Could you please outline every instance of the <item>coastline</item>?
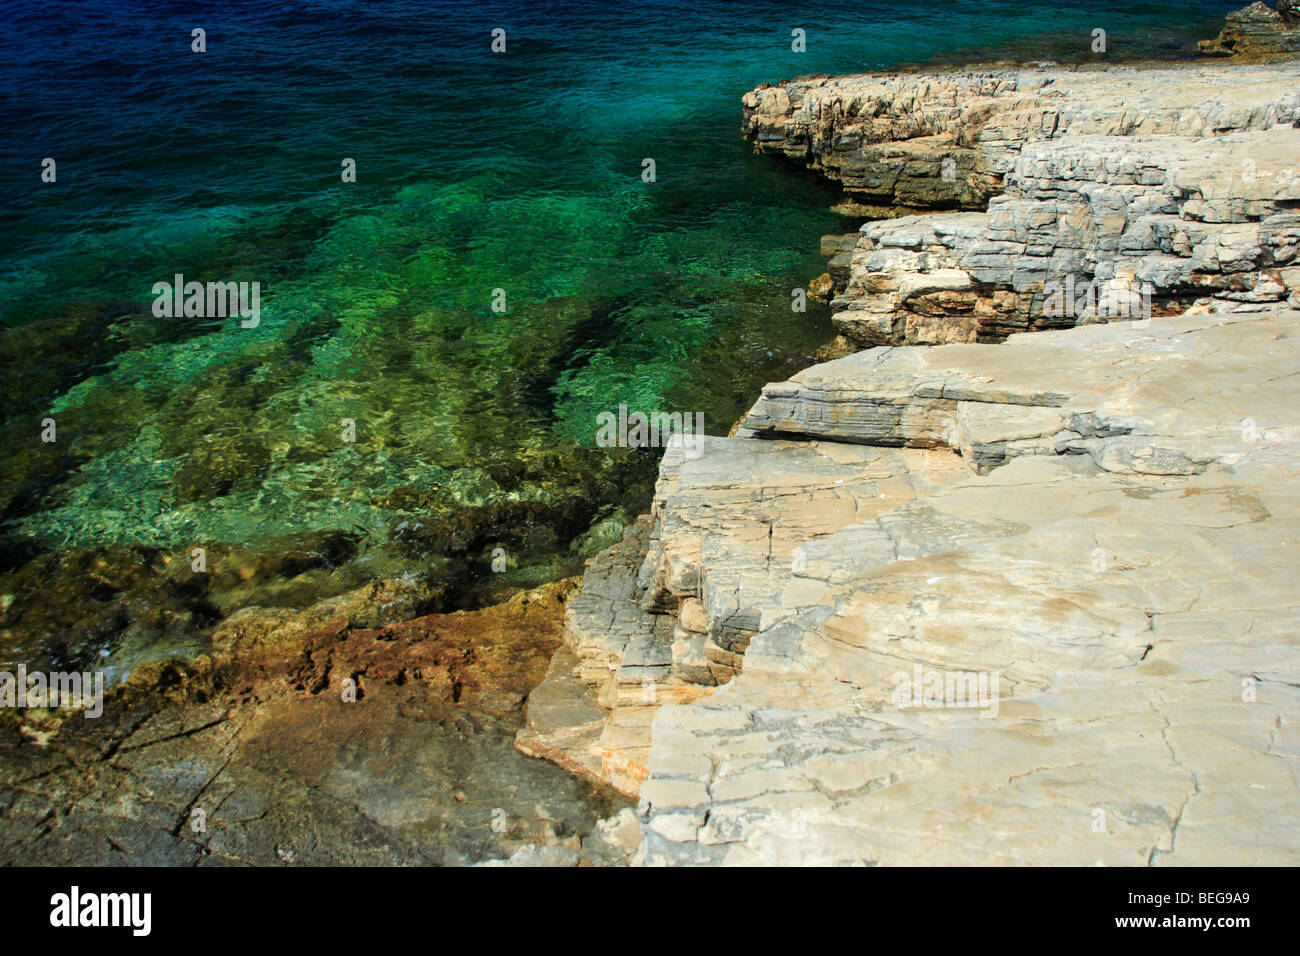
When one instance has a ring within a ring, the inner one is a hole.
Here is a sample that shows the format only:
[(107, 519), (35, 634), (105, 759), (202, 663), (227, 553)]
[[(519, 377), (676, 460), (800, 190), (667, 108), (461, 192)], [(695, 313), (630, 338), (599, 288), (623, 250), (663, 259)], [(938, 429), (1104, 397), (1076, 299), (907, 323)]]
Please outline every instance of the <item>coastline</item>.
[[(482, 610), (406, 619), (423, 601), (391, 579), (298, 611), (251, 608), (229, 619), (208, 659), (145, 665), (118, 691), (122, 720), (78, 729), (40, 712), (3, 715), (12, 800), (0, 844), (14, 861), (38, 847), (119, 864), (122, 843), (143, 845), (141, 863), (461, 863), (513, 857), (516, 864), (755, 863), (1152, 862), (1162, 858), (1294, 863), (1294, 781), (1264, 763), (1296, 757), (1281, 730), (1296, 719), (1284, 583), (1268, 567), (1296, 516), (1290, 508), (1293, 391), (1272, 394), (1245, 363), (1206, 371), (1205, 353), (1262, 350), (1300, 325), (1293, 258), (1280, 295), (1261, 282), (1173, 298), (1135, 334), (1120, 322), (1034, 324), (1016, 308), (991, 308), (999, 280), (933, 287), (924, 277), (961, 267), (961, 230), (915, 242), (885, 219), (835, 252), (828, 282), (838, 321), (845, 358), (768, 385), (728, 438), (711, 438), (698, 458), (671, 447), (662, 462), (652, 512), (589, 562), (582, 592), (562, 580)], [(900, 661), (928, 670), (1001, 675), (1000, 720), (959, 712), (892, 709), (890, 694)], [(385, 794), (360, 742), (332, 750), (315, 729), (345, 673), (372, 689), (365, 733), (387, 733), (384, 760), (422, 768), (424, 784)], [(517, 798), (501, 832), (490, 828), (494, 792), (416, 792), (484, 765), (465, 754), (488, 748), (502, 767), (512, 744), (577, 776), (494, 783)], [(1249, 551), (1252, 580), (1277, 606), (1252, 616), (1241, 601), (1194, 615), (1178, 579)], [(1238, 412), (1189, 407), (1208, 378), (1258, 416), (1258, 439), (1243, 451)], [(1189, 683), (1239, 685), (1254, 680), (1251, 716), (1179, 691)], [(1153, 377), (1173, 410), (1129, 385), (1148, 374), (1129, 359), (1135, 348), (1161, 354), (1182, 374)], [(1220, 218), (1239, 204), (1293, 203), (1300, 195), (1234, 193), (1228, 181)], [(457, 844), (439, 830), (469, 803), (479, 835)], [(1251, 785), (1265, 788), (1277, 819), (1249, 820)], [(908, 157), (941, 185), (943, 148)], [(1212, 556), (1161, 565), (1143, 533), (1177, 557), (1203, 549)], [(1099, 769), (1132, 776), (1119, 793), (1088, 779)], [(1239, 525), (1262, 537), (1206, 543), (1204, 526), (1230, 534)], [(1206, 659), (1205, 634), (1221, 654), (1246, 648), (1229, 669)], [(188, 829), (193, 809), (213, 797), (204, 835)], [(1091, 824), (1099, 807), (1115, 838), (1100, 848)], [(895, 253), (924, 247), (944, 262), (932, 268)], [(1292, 375), (1296, 357), (1284, 344), (1270, 375)], [(1109, 735), (1133, 731), (1143, 742), (1112, 752)], [(1230, 724), (1246, 744), (1225, 747), (1213, 724)], [(523, 808), (541, 793), (557, 800), (547, 816)], [(1098, 585), (1095, 551), (1120, 580)], [(1094, 69), (1201, 69), (1199, 62)], [(975, 65), (925, 76), (1009, 71)], [(439, 746), (465, 762), (437, 767)], [(1265, 843), (1270, 850), (1250, 859), (1231, 855)], [(174, 771), (184, 759), (203, 765), (189, 776)], [(1214, 312), (1227, 301), (1256, 311)], [(1195, 816), (1213, 798), (1209, 824)]]
[(577, 581), (570, 579), (523, 592), (488, 610), (428, 615), (373, 628), (353, 623), (360, 604), (382, 605), (396, 596), (379, 586), (347, 608), (336, 603), (292, 615), (252, 609), (222, 633), (209, 655), (146, 664), (106, 695), (103, 717), (87, 720), (76, 710), (0, 709), (0, 770), (5, 798), (0, 823), (0, 858), (5, 865), (158, 866), (381, 866), (474, 865), (538, 845), (555, 854), (615, 864), (631, 854), (617, 825), (598, 825), (628, 803), (616, 794), (514, 750), (524, 698), (543, 677)]
[[(566, 655), (534, 696), (520, 746), (637, 793), (646, 834), (640, 861), (655, 864), (1017, 863), (1294, 862), (1298, 839), (1285, 808), (1300, 805), (1278, 729), (1294, 723), (1299, 708), (1282, 662), (1294, 652), (1285, 547), (1297, 519), (1291, 503), (1296, 357), (1283, 342), (1300, 319), (1298, 184), (1278, 174), (1299, 148), (1295, 65), (1260, 66), (1177, 64), (1145, 105), (1083, 83), (1078, 107), (988, 109), (981, 87), (1053, 86), (1065, 75), (1129, 81), (1143, 74), (1131, 67), (858, 75), (763, 85), (745, 98), (747, 135), (818, 167), (882, 155), (906, 142), (838, 124), (857, 115), (886, 128), (902, 114), (931, 148), (906, 151), (899, 166), (951, 195), (941, 211), (868, 223), (832, 264), (834, 318), (852, 353), (769, 386), (729, 439), (710, 440), (701, 457), (670, 448), (662, 465), (651, 523), (588, 566), (588, 588), (567, 610)], [(891, 680), (913, 672), (1001, 678), (995, 720), (958, 710), (896, 707)], [(1078, 272), (1133, 297), (1140, 283), (1154, 283), (1155, 314), (1067, 314), (1042, 322), (1045, 279)], [(585, 682), (607, 719), (568, 736), (552, 732), (554, 699), (572, 702)], [(979, 126), (950, 130), (890, 105), (920, 101), (910, 82)], [(1259, 605), (1248, 609), (1217, 567), (1247, 575)], [(988, 199), (965, 211), (955, 191), (996, 178)], [(958, 147), (975, 155), (947, 185), (937, 170)], [(1187, 76), (1230, 83), (1234, 100), (1198, 92)], [(877, 185), (883, 164), (867, 161), (854, 184)], [(1126, 750), (1106, 742), (1131, 736), (1145, 742)], [(974, 95), (944, 96), (973, 77)], [(1057, 820), (1056, 829), (1027, 825), (1031, 816)], [(1282, 813), (1254, 814), (1256, 798)], [(1112, 94), (1111, 113), (1089, 93)]]

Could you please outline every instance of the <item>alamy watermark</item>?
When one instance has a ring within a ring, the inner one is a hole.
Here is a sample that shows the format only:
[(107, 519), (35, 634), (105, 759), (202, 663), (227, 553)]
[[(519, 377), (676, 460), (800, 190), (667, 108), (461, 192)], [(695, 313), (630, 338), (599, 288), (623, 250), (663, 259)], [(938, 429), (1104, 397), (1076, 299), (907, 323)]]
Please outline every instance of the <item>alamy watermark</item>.
[(260, 322), (260, 282), (211, 282), (185, 281), (183, 274), (176, 273), (172, 282), (160, 281), (153, 284), (152, 293), (155, 297), (152, 314), (159, 318), (222, 318), (240, 316), (242, 328), (256, 328)]
[(105, 893), (82, 892), (78, 885), (73, 885), (68, 893), (57, 893), (51, 896), (50, 926), (58, 928), (97, 927), (129, 927), (135, 937), (149, 936), (151, 929), (151, 892)]
[(702, 412), (691, 413), (654, 411), (648, 413), (639, 411), (629, 412), (627, 405), (620, 404), (617, 414), (607, 410), (596, 415), (597, 428), (596, 445), (603, 448), (618, 447), (665, 447), (674, 435), (680, 436), (680, 443), (688, 458), (699, 458), (703, 451), (704, 416)]
[(996, 718), (999, 708), (999, 675), (994, 672), (980, 672), (924, 670), (920, 664), (915, 664), (911, 672), (897, 671), (890, 677), (894, 686), (890, 696), (891, 705), (899, 709), (922, 708), (940, 709), (955, 708), (981, 709), (981, 718)]
[(103, 671), (87, 672), (28, 672), (25, 665), (19, 665), (16, 672), (0, 671), (0, 706), (14, 708), (82, 708), (84, 718), (99, 718), (103, 712), (105, 677)]

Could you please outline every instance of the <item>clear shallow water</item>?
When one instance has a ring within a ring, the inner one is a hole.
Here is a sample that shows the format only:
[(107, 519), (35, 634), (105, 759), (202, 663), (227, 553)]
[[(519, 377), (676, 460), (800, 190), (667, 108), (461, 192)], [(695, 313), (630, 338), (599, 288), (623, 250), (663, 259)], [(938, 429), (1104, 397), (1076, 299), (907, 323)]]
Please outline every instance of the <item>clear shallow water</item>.
[[(35, 657), (50, 646), (114, 653), (125, 644), (182, 643), (243, 602), (300, 605), (378, 577), (409, 573), (448, 581), (429, 608), (473, 603), (475, 581), (517, 587), (568, 572), (648, 501), (656, 454), (593, 448), (597, 413), (618, 406), (704, 412), (707, 432), (723, 434), (766, 381), (786, 376), (830, 336), (825, 311), (790, 312), (790, 292), (823, 271), (817, 237), (857, 225), (828, 213), (832, 192), (774, 159), (754, 156), (739, 136), (740, 94), (765, 80), (991, 56), (1087, 58), (1091, 29), (1108, 29), (1111, 59), (1187, 55), (1236, 4), (1019, 3), (590, 3), (238, 2), (199, 10), (185, 4), (89, 2), (59, 9), (23, 0), (10, 4), (0, 52), (4, 203), (0, 215), (0, 381), (5, 397), (0, 495), (1, 657)], [(231, 319), (155, 319), (151, 286), (180, 272), (188, 279), (260, 281), (262, 324), (247, 330)], [(199, 545), (213, 549), (241, 586), (157, 584), (161, 566)], [(57, 159), (58, 183), (40, 183), (40, 160)], [(192, 27), (207, 29), (207, 53), (189, 52)], [(315, 558), (276, 564), (258, 555), (299, 551)], [(507, 30), (507, 54), (489, 51), (492, 28)], [(790, 28), (807, 30), (807, 53), (790, 51)], [(495, 546), (509, 557), (505, 575), (488, 571)], [(44, 418), (57, 420), (58, 442), (39, 441)], [(342, 158), (357, 160), (357, 182), (340, 181)], [(658, 182), (641, 181), (643, 158), (656, 159)], [(507, 313), (489, 309), (495, 288), (506, 289)], [(341, 419), (356, 421), (357, 442), (341, 441)], [(108, 622), (85, 628), (87, 607)]]

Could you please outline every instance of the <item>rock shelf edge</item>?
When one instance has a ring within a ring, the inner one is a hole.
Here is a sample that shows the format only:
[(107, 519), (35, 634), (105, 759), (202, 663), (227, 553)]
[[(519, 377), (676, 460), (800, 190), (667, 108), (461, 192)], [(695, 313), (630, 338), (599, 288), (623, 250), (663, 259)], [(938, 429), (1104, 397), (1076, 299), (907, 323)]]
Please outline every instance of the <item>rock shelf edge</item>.
[[(851, 353), (767, 387), (730, 437), (666, 450), (651, 512), (588, 566), (582, 593), (567, 604), (563, 646), (530, 699), (516, 746), (639, 796), (640, 862), (651, 864), (1040, 865), (1294, 864), (1300, 855), (1298, 610), (1293, 561), (1300, 515), (1297, 469), (1300, 296), (1300, 64), (1209, 64), (1146, 68), (1000, 70), (817, 78), (758, 88), (744, 97), (744, 131), (760, 149), (806, 163), (840, 183), (858, 204), (933, 210), (869, 222), (858, 233), (828, 240), (833, 315)], [(1051, 285), (1067, 279), (1116, 291), (1111, 303), (1150, 289), (1150, 314), (1096, 308), (1046, 315)], [(951, 699), (953, 687), (997, 686), (996, 702)], [(898, 693), (935, 675), (938, 698)]]

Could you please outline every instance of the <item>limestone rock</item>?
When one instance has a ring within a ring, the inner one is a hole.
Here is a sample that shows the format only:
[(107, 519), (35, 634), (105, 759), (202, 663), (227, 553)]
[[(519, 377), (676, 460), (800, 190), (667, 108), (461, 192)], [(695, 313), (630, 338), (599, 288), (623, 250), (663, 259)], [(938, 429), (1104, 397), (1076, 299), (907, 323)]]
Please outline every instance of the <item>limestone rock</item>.
[(1216, 38), (1199, 42), (1201, 53), (1248, 59), (1266, 59), (1300, 52), (1300, 18), (1294, 0), (1278, 0), (1276, 11), (1262, 2), (1255, 2), (1244, 8), (1227, 14), (1225, 27)]
[[(829, 236), (834, 320), (841, 333), (861, 346), (998, 341), (1015, 332), (1180, 313), (1198, 300), (1226, 309), (1256, 308), (1300, 298), (1294, 277), (1300, 195), (1300, 65), (1206, 66), (1180, 68), (1033, 69), (822, 78), (757, 89), (745, 97), (745, 132), (760, 149), (795, 157), (839, 181), (849, 193), (892, 204), (893, 210), (967, 210), (896, 216), (867, 223), (853, 248)], [(942, 202), (932, 188), (920, 202), (916, 182), (945, 182), (951, 195)], [(897, 171), (893, 152), (908, 149), (907, 177)]]
[[(784, 481), (779, 455), (825, 453), (831, 440), (852, 442), (907, 493), (885, 493), (873, 511), (863, 476), (841, 492), (861, 510), (846, 524), (839, 500), (817, 496), (823, 479), (807, 482), (815, 504), (789, 521), (809, 532), (802, 561), (745, 579), (760, 621), (746, 643), (741, 673), (705, 699), (658, 710), (640, 799), (649, 864), (1295, 864), (1300, 853), (1295, 734), (1300, 702), (1292, 676), (1298, 614), (1291, 555), (1300, 516), (1298, 351), (1287, 344), (1300, 328), (1300, 312), (1274, 313), (1156, 318), (1148, 326), (1106, 325), (1011, 337), (1006, 344), (877, 349), (812, 369), (768, 390), (746, 421), (772, 425), (767, 472)], [(738, 543), (777, 526), (761, 510), (763, 482), (737, 503), (710, 490), (708, 456), (746, 454), (723, 446), (679, 467), (661, 508), (660, 528), (712, 529)], [(737, 560), (704, 556), (698, 566), (662, 580), (700, 591)], [(667, 552), (696, 555), (693, 540), (665, 534)], [(712, 632), (725, 622), (723, 606), (702, 602)], [(1076, 440), (1053, 430), (1086, 424)], [(955, 423), (947, 440), (938, 417)], [(933, 700), (920, 688), (938, 679)]]
[[(1012, 336), (1003, 344), (879, 348), (825, 364), (768, 387), (733, 439), (709, 439), (697, 455), (672, 447), (665, 454), (652, 515), (620, 548), (593, 561), (587, 601), (573, 602), (567, 638), (610, 683), (643, 636), (672, 628), (667, 679), (700, 685), (701, 694), (646, 702), (606, 697), (609, 715), (587, 709), (592, 774), (639, 792), (640, 850), (612, 861), (652, 864), (1294, 864), (1300, 852), (1295, 654), (1300, 617), (1291, 564), (1300, 512), (1297, 311), (1186, 315)], [(582, 673), (575, 657), (557, 658), (562, 674)], [(635, 723), (633, 752), (614, 732)]]
[[(760, 147), (801, 159), (845, 185), (854, 201), (939, 210), (866, 224), (855, 239), (825, 238), (836, 321), (845, 336), (869, 347), (771, 384), (728, 438), (665, 450), (650, 519), (589, 565), (583, 596), (570, 604), (563, 653), (532, 697), (520, 745), (639, 795), (640, 849), (619, 861), (649, 864), (1295, 864), (1300, 858), (1296, 658), (1300, 609), (1292, 573), (1300, 516), (1300, 347), (1297, 150), (1300, 109), (1296, 68), (1195, 66), (1167, 69), (1029, 70), (807, 79), (747, 94), (745, 129)], [(1046, 314), (1054, 280), (1071, 308)]]
[(638, 573), (650, 544), (652, 521), (647, 515), (626, 529), (622, 541), (588, 561), (582, 593), (567, 604), (563, 636), (566, 645), (554, 656), (545, 679), (528, 698), (525, 726), (517, 733), (516, 745), (523, 753), (545, 758), (634, 796), (645, 776), (652, 714), (663, 703), (688, 701), (712, 691), (710, 684), (685, 679), (673, 665), (676, 622), (666, 615), (647, 615), (640, 606), (645, 589), (638, 585)]

